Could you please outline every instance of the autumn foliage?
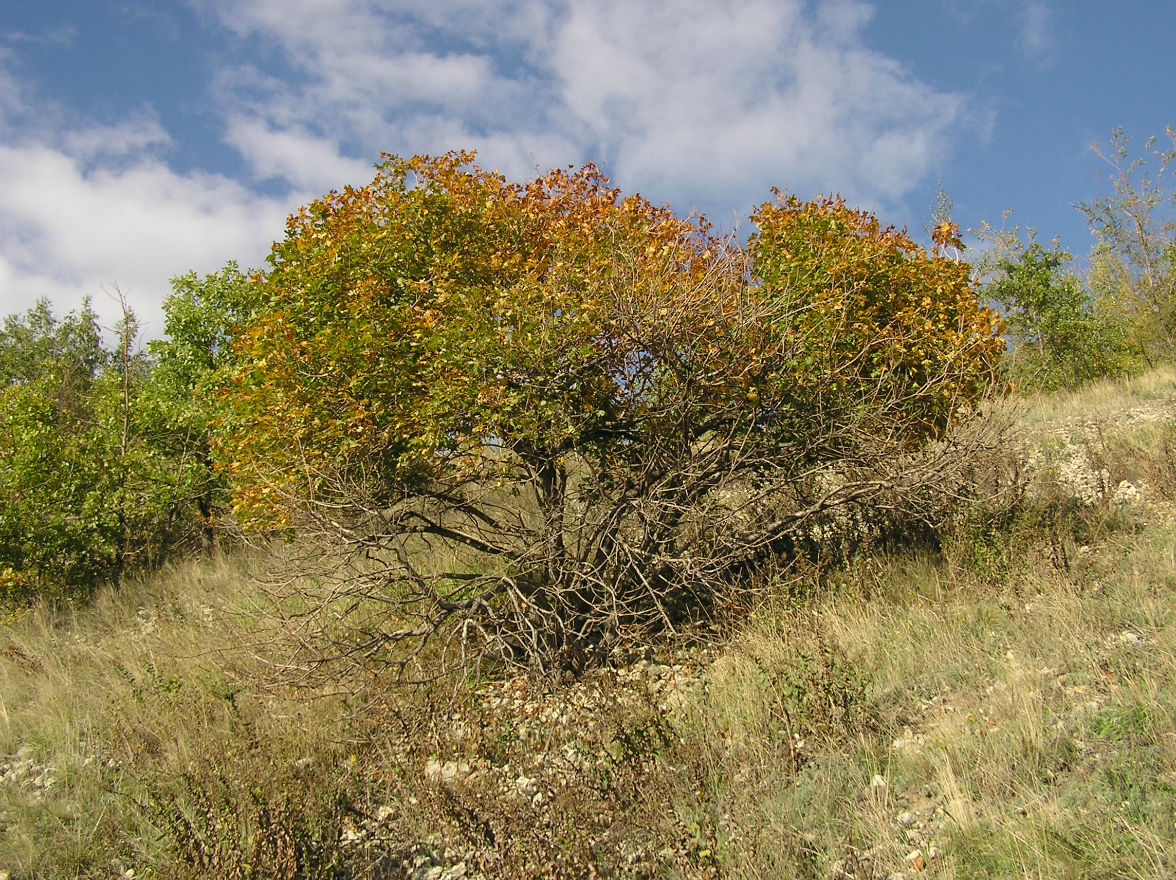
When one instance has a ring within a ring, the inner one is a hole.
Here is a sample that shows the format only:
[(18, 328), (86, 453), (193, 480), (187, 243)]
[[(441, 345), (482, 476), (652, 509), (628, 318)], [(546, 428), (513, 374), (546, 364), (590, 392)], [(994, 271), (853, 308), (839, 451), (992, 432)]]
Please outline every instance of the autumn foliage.
[(908, 237), (838, 199), (801, 200), (781, 194), (752, 214), (756, 229), (747, 248), (637, 196), (624, 196), (592, 167), (555, 171), (522, 186), (474, 166), (471, 153), (385, 159), (371, 185), (328, 195), (296, 213), (256, 285), (263, 307), (238, 339), (236, 372), (227, 387), (217, 449), (234, 484), (234, 513), (247, 526), (322, 535), (345, 554), (323, 595), (324, 609), (344, 600), (353, 624), (324, 638), (348, 641), (368, 664), (381, 661), (424, 675), (486, 650), (507, 659), (574, 665), (628, 632), (667, 627), (713, 607), (759, 560), (795, 552), (798, 535), (828, 512), (924, 482), (930, 472), (917, 450), (966, 415), (987, 386), (1003, 347), (997, 315), (979, 306), (964, 263), (920, 248)]
[[(790, 363), (784, 386), (811, 389), (805, 407), (824, 416), (848, 406), (877, 405), (877, 428), (916, 441), (943, 431), (966, 405), (983, 393), (992, 377), (993, 359), (1003, 351), (998, 314), (980, 306), (969, 282), (969, 266), (937, 252), (927, 253), (902, 231), (881, 225), (873, 214), (849, 208), (840, 197), (806, 202), (780, 193), (775, 201), (761, 205), (752, 216), (757, 230), (750, 243), (753, 276), (760, 282), (755, 288), (787, 321), (781, 332), (798, 340), (798, 358)], [(933, 230), (937, 246), (959, 246), (958, 230), (948, 223)]]

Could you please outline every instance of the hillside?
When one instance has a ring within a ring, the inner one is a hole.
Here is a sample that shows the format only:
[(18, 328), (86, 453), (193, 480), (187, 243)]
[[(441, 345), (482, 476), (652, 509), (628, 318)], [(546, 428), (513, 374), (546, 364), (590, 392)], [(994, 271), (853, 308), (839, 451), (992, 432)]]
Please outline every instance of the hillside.
[(978, 501), (942, 529), (930, 546), (860, 554), (843, 566), (800, 566), (776, 576), (768, 598), (734, 620), (654, 644), (618, 648), (607, 665), (560, 683), (505, 673), (408, 689), (341, 680), (299, 689), (287, 673), (297, 634), (279, 624), (258, 575), (275, 570), (283, 553), (259, 550), (188, 562), (75, 609), (41, 607), (5, 622), (0, 635), (0, 877), (456, 878), (467, 877), (806, 877), (851, 880), (904, 877), (1171, 877), (1176, 870), (1176, 585), (1176, 371), (1160, 370), (1131, 381), (1102, 383), (1072, 394), (1013, 399), (1004, 444), (991, 460), (975, 463)]

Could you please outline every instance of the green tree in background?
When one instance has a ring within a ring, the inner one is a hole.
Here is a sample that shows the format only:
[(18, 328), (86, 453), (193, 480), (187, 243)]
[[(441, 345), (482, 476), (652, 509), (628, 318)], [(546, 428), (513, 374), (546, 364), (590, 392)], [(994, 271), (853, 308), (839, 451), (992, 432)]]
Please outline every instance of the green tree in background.
[(8, 316), (0, 333), (0, 590), (10, 603), (38, 596), (84, 597), (94, 586), (155, 565), (177, 550), (211, 546), (213, 519), (223, 503), (224, 486), (212, 463), (208, 438), (213, 399), (205, 385), (228, 362), (232, 329), (245, 306), (248, 279), (232, 264), (201, 279), (192, 273), (173, 280), (173, 293), (165, 305), (169, 338), (151, 343), (146, 354), (138, 348), (138, 322), (121, 296), (122, 317), (109, 333), (114, 343), (108, 348), (89, 302), (59, 321), (43, 300), (22, 316)]
[(53, 314), (47, 299), (41, 299), (22, 317), (11, 315), (6, 318), (0, 331), (0, 384), (5, 387), (35, 382), (52, 374), (59, 381), (61, 394), (66, 395), (68, 389), (89, 382), (103, 365), (107, 356), (101, 341), (101, 328), (87, 298), (79, 311), (59, 320)]
[(101, 343), (101, 331), (88, 301), (76, 312), (59, 321), (43, 299), (24, 316), (8, 316), (0, 333), (0, 584), (11, 600), (26, 597), (50, 581), (88, 587), (113, 569), (117, 542), (117, 524), (109, 515), (106, 492), (114, 487), (107, 481), (111, 452), (94, 407), (101, 373), (111, 358)]
[(1047, 389), (1075, 386), (1122, 370), (1126, 364), (1126, 336), (1121, 324), (1092, 298), (1081, 278), (1068, 269), (1072, 256), (1055, 245), (1045, 248), (1030, 230), (1027, 242), (1022, 242), (1016, 233), (1004, 239), (1004, 253), (990, 263), (986, 293), (1001, 306), (1013, 344), (1009, 355), (1014, 376), (1022, 385)]
[(1176, 129), (1166, 130), (1167, 146), (1158, 146), (1156, 137), (1147, 140), (1143, 156), (1131, 156), (1130, 137), (1117, 127), (1107, 150), (1096, 144), (1093, 149), (1109, 165), (1113, 194), (1079, 205), (1097, 239), (1091, 254), (1090, 283), (1108, 313), (1124, 323), (1131, 345), (1148, 362), (1176, 356), (1176, 189), (1171, 186), (1172, 163), (1176, 156)]
[(172, 279), (172, 293), (164, 302), (166, 338), (147, 343), (155, 362), (143, 404), (144, 420), (154, 425), (154, 445), (172, 464), (171, 480), (177, 506), (192, 505), (198, 518), (200, 542), (207, 548), (214, 540), (214, 522), (227, 501), (224, 477), (215, 469), (210, 442), (210, 426), (217, 416), (216, 388), (224, 384), (224, 373), (232, 362), (232, 341), (235, 331), (253, 311), (256, 288), (232, 260), (221, 269), (201, 277), (193, 272)]

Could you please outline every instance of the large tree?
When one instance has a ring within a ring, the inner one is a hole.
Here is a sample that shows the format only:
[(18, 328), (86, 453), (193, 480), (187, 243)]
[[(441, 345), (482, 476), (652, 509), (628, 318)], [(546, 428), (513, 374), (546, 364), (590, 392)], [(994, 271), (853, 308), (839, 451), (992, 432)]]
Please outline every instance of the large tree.
[(312, 633), (366, 663), (390, 663), (427, 676), (489, 649), (506, 658), (573, 665), (627, 632), (670, 626), (709, 608), (764, 558), (793, 552), (800, 537), (823, 515), (932, 480), (946, 458), (919, 454), (922, 443), (941, 436), (982, 394), (1002, 348), (997, 315), (978, 305), (965, 264), (920, 248), (904, 234), (833, 198), (807, 202), (783, 195), (757, 209), (750, 248), (716, 237), (706, 225), (613, 189), (594, 168), (555, 172), (522, 186), (474, 166), (469, 153), (386, 159), (370, 186), (329, 194), (294, 215), (261, 283), (267, 305), (242, 332), (218, 442), (242, 524), (322, 535), (344, 554), (321, 583)]

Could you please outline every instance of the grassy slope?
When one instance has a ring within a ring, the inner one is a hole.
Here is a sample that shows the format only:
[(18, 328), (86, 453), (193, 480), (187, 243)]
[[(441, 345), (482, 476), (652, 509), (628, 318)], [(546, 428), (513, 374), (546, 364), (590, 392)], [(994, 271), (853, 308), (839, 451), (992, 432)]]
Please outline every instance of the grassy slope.
[(273, 683), (282, 640), (264, 614), (249, 572), (266, 560), (250, 558), (188, 563), (68, 614), (41, 608), (0, 628), (0, 869), (14, 877), (174, 877), (486, 876), (893, 877), (1169, 877), (1176, 873), (1176, 500), (1176, 374), (1164, 372), (1023, 404), (1018, 421), (1024, 442), (1005, 451), (1003, 474), (1030, 475), (1026, 499), (1013, 513), (963, 523), (934, 555), (859, 558), (850, 568), (795, 582), (720, 642), (657, 647), (556, 689), (520, 678), (476, 683), (468, 691), (366, 692), (360, 697), (294, 694)]

